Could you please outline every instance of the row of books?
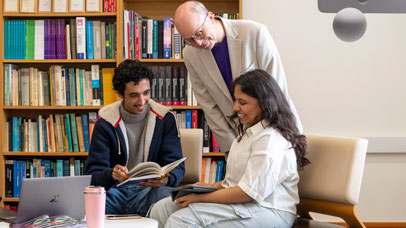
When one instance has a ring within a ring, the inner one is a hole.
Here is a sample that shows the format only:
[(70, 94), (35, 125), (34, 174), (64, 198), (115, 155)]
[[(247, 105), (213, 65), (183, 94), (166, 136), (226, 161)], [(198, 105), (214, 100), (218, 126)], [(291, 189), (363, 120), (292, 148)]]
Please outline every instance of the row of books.
[(88, 114), (79, 114), (77, 115), (73, 113), (49, 115), (47, 118), (40, 115), (35, 119), (29, 119), (21, 117), (13, 117), (6, 123), (8, 131), (5, 132), (5, 139), (6, 147), (10, 151), (21, 152), (88, 152), (95, 122), (97, 121), (98, 116), (96, 112), (91, 112)]
[(211, 157), (207, 157), (202, 159), (201, 182), (207, 183), (208, 184), (212, 184), (223, 180), (225, 175), (225, 162), (224, 160), (209, 158)]
[(192, 110), (172, 111), (176, 117), (176, 121), (178, 129), (185, 128), (185, 129), (194, 128), (198, 128), (203, 129), (203, 147), (202, 149), (204, 153), (211, 152), (220, 152), (219, 144), (215, 138), (208, 125), (203, 112), (196, 109)]
[(61, 19), (23, 20), (4, 20), (4, 32), (5, 36), (4, 45), (4, 55), (5, 59), (103, 59), (114, 59), (116, 56), (116, 23), (107, 23), (103, 21), (94, 21), (88, 20), (84, 17), (77, 17), (69, 20)]
[(57, 65), (51, 65), (48, 71), (42, 71), (34, 67), (18, 69), (18, 66), (14, 64), (4, 64), (4, 106), (97, 106), (109, 104), (117, 100), (117, 94), (113, 91), (112, 80), (114, 73), (114, 68), (103, 68), (100, 70), (99, 65), (91, 65), (91, 71), (78, 68), (70, 68)]
[(123, 15), (123, 30), (124, 34), (123, 41), (123, 57), (137, 59), (143, 58), (156, 59), (182, 59), (182, 51), (185, 46), (184, 39), (173, 25), (172, 18), (164, 18), (164, 20), (156, 20), (143, 16), (142, 18), (139, 14), (132, 10), (124, 10)]
[(55, 177), (68, 176), (77, 176), (85, 174), (85, 160), (77, 159), (73, 157), (69, 159), (47, 160), (40, 159), (24, 160), (19, 161), (15, 160), (5, 160), (5, 173), (6, 171), (5, 180), (5, 197), (19, 197), (20, 195), (22, 179), (27, 178)]

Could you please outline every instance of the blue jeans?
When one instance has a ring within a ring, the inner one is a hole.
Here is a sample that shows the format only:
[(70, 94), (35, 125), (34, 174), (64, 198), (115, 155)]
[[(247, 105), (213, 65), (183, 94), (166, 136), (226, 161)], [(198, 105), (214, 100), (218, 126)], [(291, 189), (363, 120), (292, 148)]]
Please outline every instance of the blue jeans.
[(163, 186), (158, 188), (154, 188), (134, 185), (128, 185), (130, 186), (111, 187), (106, 193), (106, 214), (138, 214), (142, 216), (146, 215), (150, 207), (161, 199), (168, 197), (170, 194), (169, 190), (173, 188), (167, 186)]

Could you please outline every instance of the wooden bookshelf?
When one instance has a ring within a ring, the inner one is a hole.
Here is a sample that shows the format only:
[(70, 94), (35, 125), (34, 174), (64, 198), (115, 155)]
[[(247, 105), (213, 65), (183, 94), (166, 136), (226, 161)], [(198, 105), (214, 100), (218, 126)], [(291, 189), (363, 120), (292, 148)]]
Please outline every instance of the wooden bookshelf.
[[(83, 68), (92, 64), (98, 64), (102, 67), (113, 67), (117, 66), (124, 60), (123, 55), (123, 9), (134, 10), (142, 16), (148, 16), (149, 18), (161, 20), (165, 17), (173, 17), (175, 10), (185, 0), (117, 0), (117, 13), (84, 13), (80, 12), (70, 13), (3, 13), (3, 0), (0, 0), (0, 51), (0, 83), (0, 140), (0, 152), (0, 173), (0, 196), (4, 197), (0, 205), (3, 206), (3, 202), (10, 203), (17, 203), (19, 198), (5, 198), (5, 160), (14, 160), (32, 158), (47, 158), (54, 159), (72, 157), (84, 158), (89, 154), (86, 152), (14, 152), (7, 151), (5, 141), (6, 123), (11, 117), (21, 115), (30, 118), (40, 115), (71, 113), (84, 113), (88, 111), (98, 111), (102, 106), (6, 106), (3, 104), (4, 100), (4, 64), (15, 64), (19, 66), (45, 68), (57, 64)], [(20, 20), (54, 18), (63, 18), (67, 20), (76, 17), (82, 17), (91, 18), (91, 20), (100, 20), (117, 23), (116, 36), (116, 58), (112, 59), (69, 59), (23, 60), (5, 59), (4, 52), (4, 20)], [(235, 14), (238, 13), (240, 19), (242, 16), (242, 0), (201, 0), (205, 5), (216, 14), (229, 13)], [(184, 59), (140, 59), (140, 61), (149, 65), (184, 66)], [(171, 106), (175, 110), (200, 109), (200, 106)], [(224, 153), (204, 153), (202, 157), (213, 157), (224, 158)]]

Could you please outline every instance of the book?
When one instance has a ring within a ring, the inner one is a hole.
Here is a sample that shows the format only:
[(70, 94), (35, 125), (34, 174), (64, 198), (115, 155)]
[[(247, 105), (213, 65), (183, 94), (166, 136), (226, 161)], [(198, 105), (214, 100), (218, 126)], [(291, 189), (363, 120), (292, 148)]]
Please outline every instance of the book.
[(85, 17), (77, 17), (76, 20), (76, 41), (77, 49), (76, 47), (77, 55), (77, 59), (86, 59), (86, 21)]
[(158, 179), (163, 177), (168, 173), (175, 168), (180, 164), (188, 158), (184, 157), (180, 159), (162, 167), (158, 164), (154, 162), (146, 162), (140, 163), (133, 168), (128, 173), (129, 178), (126, 180), (118, 184), (117, 187), (121, 185), (136, 184), (141, 181), (143, 181), (151, 179)]
[(208, 193), (213, 192), (219, 190), (219, 188), (205, 186), (190, 184), (182, 186), (180, 186), (175, 188), (171, 190), (171, 194), (172, 200), (174, 200), (185, 195), (192, 193), (200, 194), (204, 193)]

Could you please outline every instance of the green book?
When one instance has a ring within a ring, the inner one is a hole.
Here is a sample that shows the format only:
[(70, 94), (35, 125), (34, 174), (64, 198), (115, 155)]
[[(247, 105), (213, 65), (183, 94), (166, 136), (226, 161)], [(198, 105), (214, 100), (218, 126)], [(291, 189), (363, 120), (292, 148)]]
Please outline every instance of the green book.
[(70, 114), (71, 129), (72, 137), (72, 141), (73, 151), (75, 152), (79, 152), (78, 139), (77, 131), (76, 122), (75, 114), (73, 113)]
[(84, 106), (84, 98), (83, 83), (84, 77), (83, 75), (84, 69), (79, 69), (79, 74), (80, 86), (79, 90), (80, 88), (80, 94), (81, 106)]
[(71, 131), (71, 126), (69, 118), (69, 114), (65, 114), (66, 128), (67, 136), (68, 140), (68, 144), (69, 152), (73, 152), (72, 142)]
[(77, 105), (76, 98), (76, 88), (75, 75), (74, 68), (69, 68), (69, 74), (70, 90), (70, 102), (71, 106), (75, 106)]

